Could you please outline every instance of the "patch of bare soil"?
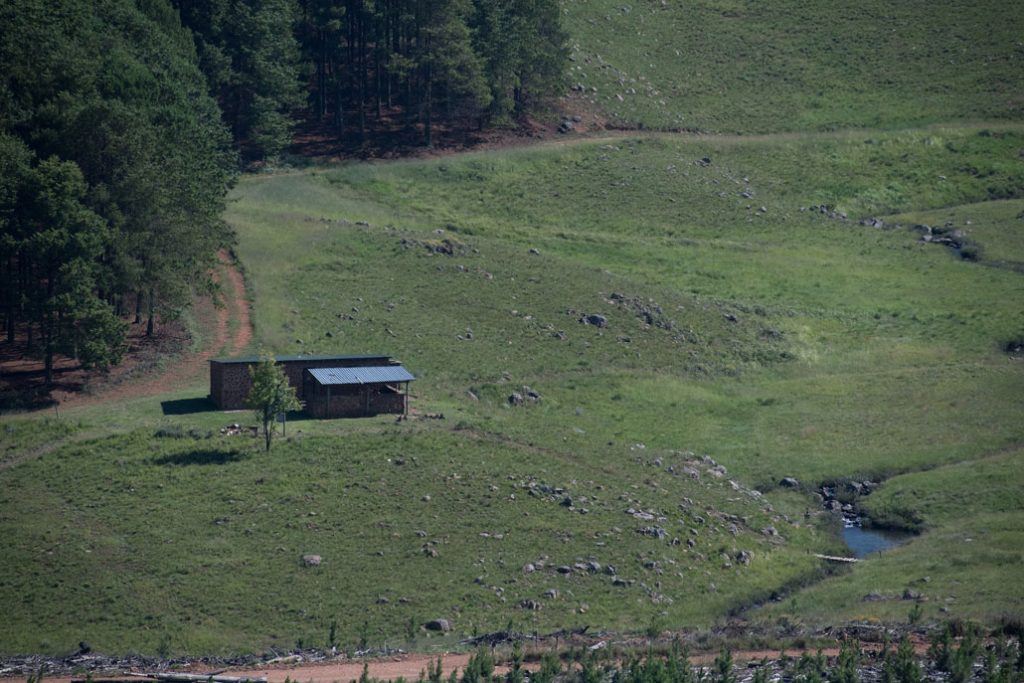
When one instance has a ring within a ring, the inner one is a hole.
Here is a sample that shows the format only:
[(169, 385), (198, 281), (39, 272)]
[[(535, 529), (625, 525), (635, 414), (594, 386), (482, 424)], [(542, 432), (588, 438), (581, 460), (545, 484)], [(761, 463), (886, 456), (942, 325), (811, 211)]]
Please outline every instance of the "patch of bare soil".
[[(204, 351), (192, 354), (188, 350), (192, 340), (179, 321), (159, 322), (152, 337), (145, 336), (145, 324), (132, 325), (127, 338), (128, 350), (122, 363), (106, 372), (86, 371), (72, 358), (60, 357), (55, 359), (54, 384), (48, 391), (44, 385), (42, 361), (30, 356), (23, 337), (0, 345), (0, 395), (8, 397), (7, 402), (22, 401), (20, 407), (31, 409), (55, 409), (95, 403), (119, 401), (164, 393), (193, 381), (205, 373), (208, 360), (218, 354), (236, 354), (247, 347), (252, 337), (249, 306), (245, 293), (244, 279), (225, 251), (219, 255), (226, 281), (221, 283), (222, 305), (218, 305), (208, 296), (195, 301), (194, 312), (198, 328), (210, 331), (211, 338), (203, 341)], [(179, 362), (167, 363), (167, 358), (180, 356)]]

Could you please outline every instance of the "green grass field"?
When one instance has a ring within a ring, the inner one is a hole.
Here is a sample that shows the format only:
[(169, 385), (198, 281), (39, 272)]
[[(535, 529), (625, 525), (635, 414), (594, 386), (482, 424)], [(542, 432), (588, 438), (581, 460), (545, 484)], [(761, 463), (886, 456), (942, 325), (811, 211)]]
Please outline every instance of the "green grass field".
[(1019, 119), (1024, 103), (1018, 81), (1024, 52), (1020, 38), (1024, 31), (1024, 17), (1018, 9), (996, 1), (933, 3), (915, 0), (895, 4), (877, 0), (823, 4), (806, 0), (785, 0), (768, 5), (738, 0), (622, 3), (609, 0), (570, 0), (564, 4), (564, 15), (572, 34), (571, 81), (588, 103), (622, 124), (739, 133), (830, 130), (854, 127), (887, 128), (962, 120)]
[[(742, 3), (617, 5), (591, 0), (564, 4), (575, 47), (575, 80), (598, 88), (593, 107), (645, 127), (690, 127), (743, 135), (631, 134), (422, 160), (346, 164), (243, 177), (227, 209), (253, 305), (256, 347), (278, 353), (388, 353), (414, 372), (413, 414), (444, 419), (294, 420), (269, 455), (252, 438), (220, 436), (219, 428), (249, 415), (168, 409), (207, 395), (204, 384), (117, 406), (103, 404), (0, 421), (0, 598), (0, 652), (66, 653), (84, 639), (103, 652), (218, 654), (325, 645), (333, 621), (341, 647), (385, 643), (420, 649), (449, 647), (460, 638), (503, 628), (544, 632), (562, 628), (641, 632), (715, 626), (736, 615), (770, 626), (857, 620), (906, 621), (912, 605), (903, 592), (921, 593), (924, 619), (1024, 620), (1019, 575), (1024, 517), (1020, 460), (1024, 441), (1024, 358), (1012, 349), (1024, 336), (1024, 131), (1020, 119), (1020, 12), (1009, 7), (858, 4), (847, 8), (790, 2), (769, 10)], [(837, 522), (811, 493), (822, 483), (849, 479), (885, 482), (859, 504), (875, 522), (921, 532), (904, 546), (846, 569), (825, 566), (813, 553), (841, 554)], [(925, 224), (959, 236), (961, 252), (921, 241)], [(451, 620), (453, 634), (431, 637), (419, 627), (433, 617)], [(542, 399), (514, 407), (507, 398), (526, 385)], [(625, 86), (659, 95), (614, 97)], [(606, 317), (604, 328), (580, 322), (591, 313)], [(320, 567), (302, 566), (307, 553), (322, 555)], [(801, 480), (797, 490), (779, 488), (783, 476)]]

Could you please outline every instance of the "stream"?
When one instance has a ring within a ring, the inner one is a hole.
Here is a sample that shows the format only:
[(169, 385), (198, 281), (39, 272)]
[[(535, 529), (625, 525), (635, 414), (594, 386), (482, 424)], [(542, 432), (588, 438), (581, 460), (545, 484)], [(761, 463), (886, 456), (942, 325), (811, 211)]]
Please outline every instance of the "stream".
[[(856, 499), (868, 495), (880, 485), (872, 481), (854, 482), (821, 485), (820, 492), (825, 510), (840, 514), (842, 519), (841, 540), (857, 559), (862, 559), (902, 544), (913, 538), (915, 534), (902, 531), (864, 527), (863, 520), (856, 507)], [(839, 498), (840, 494), (846, 502), (842, 502)]]
[(872, 529), (864, 528), (859, 517), (851, 519), (844, 517), (843, 522), (843, 527), (840, 534), (843, 541), (856, 558), (864, 558), (874, 553), (879, 553), (906, 542), (915, 535), (911, 533), (879, 529)]

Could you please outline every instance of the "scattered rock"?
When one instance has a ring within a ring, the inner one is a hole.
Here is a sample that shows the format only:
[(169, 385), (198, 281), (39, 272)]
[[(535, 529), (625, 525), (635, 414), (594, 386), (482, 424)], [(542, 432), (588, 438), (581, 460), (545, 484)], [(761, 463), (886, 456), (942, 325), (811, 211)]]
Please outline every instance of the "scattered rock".
[(426, 622), (425, 627), (427, 630), (436, 631), (444, 633), (451, 631), (451, 627), (450, 622), (446, 619), (434, 619)]
[[(838, 210), (832, 205), (824, 204), (809, 207), (809, 211), (818, 213), (832, 219), (845, 221), (848, 217), (846, 213)], [(801, 207), (800, 211), (807, 211), (808, 207)]]
[(542, 607), (541, 603), (538, 602), (531, 599), (527, 599), (520, 602), (519, 606), (524, 609), (532, 611), (539, 611)]
[(740, 550), (736, 555), (736, 561), (741, 564), (746, 565), (750, 565), (752, 558), (752, 554), (748, 551), (744, 550)]
[(544, 596), (547, 599), (557, 599), (558, 595), (558, 591), (555, 589), (549, 589), (545, 591)]
[(313, 567), (320, 566), (322, 559), (320, 555), (312, 554), (307, 554), (302, 556), (302, 561), (305, 567)]
[(638, 533), (659, 539), (664, 539), (667, 534), (664, 528), (656, 526), (648, 526), (638, 529)]
[(785, 477), (780, 480), (779, 485), (783, 487), (790, 488), (798, 488), (800, 485), (799, 481), (795, 478), (791, 477)]
[(572, 568), (567, 565), (562, 565), (557, 567), (556, 571), (560, 574), (566, 575), (572, 573)]
[(528, 402), (533, 403), (541, 402), (542, 398), (539, 393), (528, 386), (524, 385), (521, 389), (510, 394), (507, 400), (510, 405), (515, 406), (521, 406)]
[(591, 325), (599, 328), (603, 328), (607, 327), (608, 321), (606, 316), (594, 313), (595, 314), (584, 314), (578, 321), (584, 324)]
[(536, 571), (536, 566), (532, 563), (527, 563), (523, 568), (523, 572), (528, 574)]
[(415, 248), (422, 248), (433, 254), (448, 256), (464, 255), (472, 252), (472, 247), (447, 238), (439, 240), (428, 240), (426, 241), (408, 238), (403, 238), (400, 243), (402, 247), (406, 249)]

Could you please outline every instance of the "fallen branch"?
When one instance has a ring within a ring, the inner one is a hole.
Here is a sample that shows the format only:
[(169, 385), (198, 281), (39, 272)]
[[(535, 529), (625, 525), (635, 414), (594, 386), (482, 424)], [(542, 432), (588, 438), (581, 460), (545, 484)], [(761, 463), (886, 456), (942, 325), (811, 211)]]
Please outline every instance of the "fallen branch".
[(127, 675), (132, 676), (152, 679), (166, 683), (205, 683), (209, 682), (216, 683), (267, 683), (267, 677), (233, 676), (226, 676), (214, 674), (157, 673), (133, 673)]
[(855, 563), (861, 561), (857, 558), (844, 557), (824, 555), (817, 553), (813, 555), (817, 558), (822, 559), (827, 561), (842, 562), (851, 563)]

